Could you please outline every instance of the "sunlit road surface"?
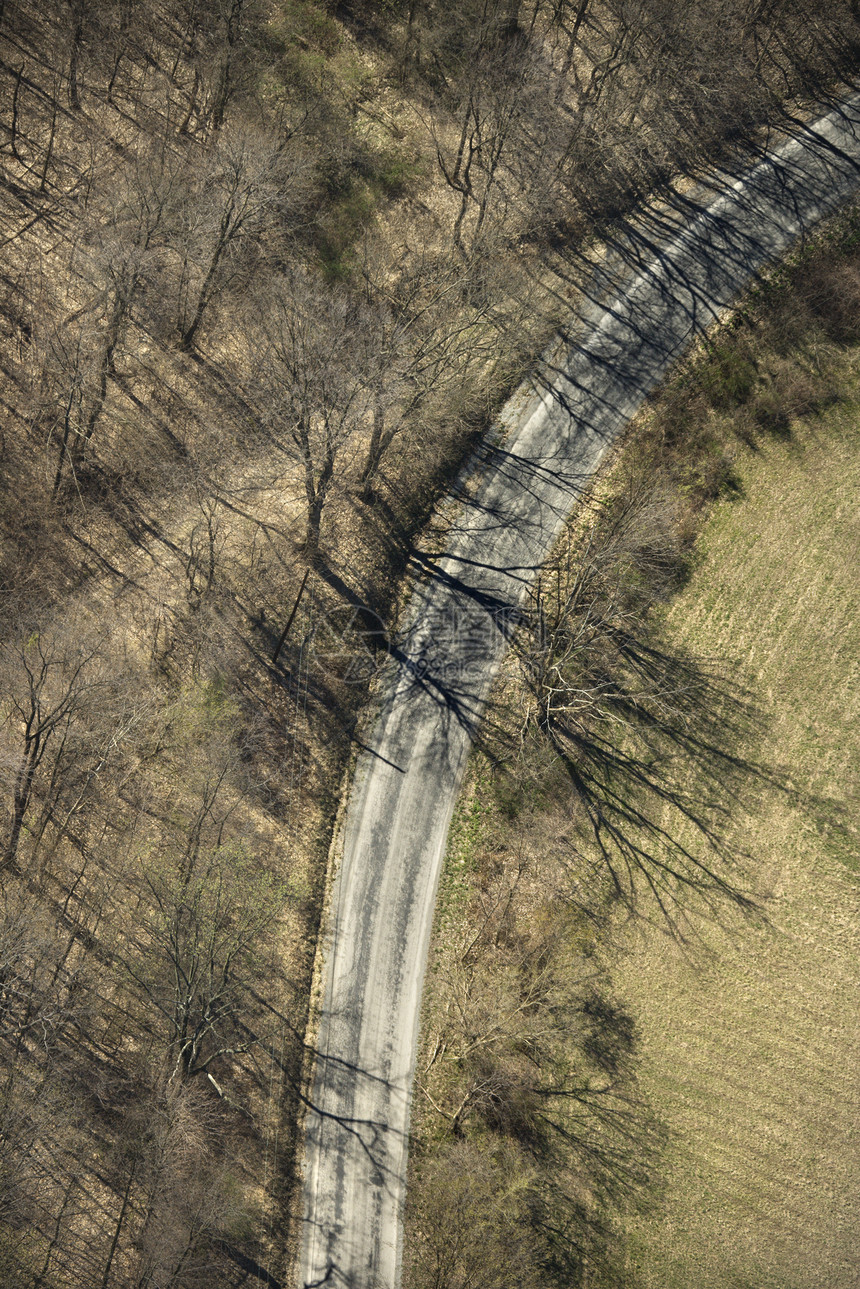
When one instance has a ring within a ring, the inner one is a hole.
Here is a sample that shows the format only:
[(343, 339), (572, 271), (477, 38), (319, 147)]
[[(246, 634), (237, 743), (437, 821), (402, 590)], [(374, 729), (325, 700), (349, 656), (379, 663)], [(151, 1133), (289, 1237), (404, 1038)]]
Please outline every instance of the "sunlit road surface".
[(462, 503), (444, 557), (427, 557), (413, 599), (370, 747), (360, 760), (350, 799), (325, 951), (325, 988), (315, 1081), (306, 1129), (305, 1214), (299, 1284), (395, 1289), (400, 1273), (410, 1103), (422, 985), (436, 889), (453, 806), (483, 703), (516, 620), (516, 609), (602, 456), (649, 391), (701, 330), (719, 316), (757, 269), (782, 253), (802, 233), (860, 186), (860, 94), (855, 96), (813, 125), (797, 126), (795, 136), (744, 174), (718, 176), (707, 188), (636, 219), (620, 234), (613, 254), (619, 285), (614, 294), (607, 274), (585, 315), (587, 324), (562, 361), (545, 365), (532, 385), (515, 396), (503, 420), (512, 427), (499, 447), (488, 446), (480, 455), (477, 489)]

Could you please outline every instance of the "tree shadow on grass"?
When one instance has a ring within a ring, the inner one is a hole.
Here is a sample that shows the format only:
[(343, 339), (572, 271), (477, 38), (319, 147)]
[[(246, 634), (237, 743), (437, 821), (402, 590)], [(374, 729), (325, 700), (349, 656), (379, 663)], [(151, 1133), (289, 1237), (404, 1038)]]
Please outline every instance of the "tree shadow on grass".
[[(767, 726), (766, 714), (734, 664), (695, 657), (666, 641), (652, 622), (664, 571), (643, 546), (642, 507), (638, 502), (588, 546), (584, 556), (564, 554), (534, 595), (532, 608), (514, 642), (516, 708), (508, 691), (501, 694), (485, 727), (484, 747), (503, 773), (519, 778), (521, 794), (539, 789), (566, 824), (557, 845), (568, 852), (565, 864), (572, 874), (599, 867), (608, 879), (612, 900), (639, 914), (649, 898), (673, 933), (682, 938), (688, 903), (713, 912), (728, 903), (745, 912), (762, 913), (753, 860), (740, 839), (741, 825), (763, 793), (788, 790), (782, 773), (755, 756)], [(587, 886), (574, 897), (593, 913), (596, 899)]]
[(771, 719), (736, 663), (695, 658), (657, 639), (647, 640), (647, 626), (641, 639), (623, 629), (612, 633), (612, 654), (601, 641), (602, 667), (580, 660), (579, 684), (593, 696), (578, 710), (551, 714), (532, 728), (527, 737), (544, 748), (544, 781), (555, 805), (571, 819), (558, 845), (568, 852), (564, 863), (571, 877), (571, 896), (589, 915), (602, 916), (586, 874), (601, 871), (612, 902), (635, 916), (658, 914), (664, 926), (681, 942), (696, 938), (698, 918), (723, 919), (730, 908), (766, 921), (769, 892), (747, 840), (747, 825), (764, 807), (800, 811), (831, 855), (848, 868), (856, 868), (857, 845), (856, 804), (798, 784), (788, 768), (769, 762), (764, 745)]

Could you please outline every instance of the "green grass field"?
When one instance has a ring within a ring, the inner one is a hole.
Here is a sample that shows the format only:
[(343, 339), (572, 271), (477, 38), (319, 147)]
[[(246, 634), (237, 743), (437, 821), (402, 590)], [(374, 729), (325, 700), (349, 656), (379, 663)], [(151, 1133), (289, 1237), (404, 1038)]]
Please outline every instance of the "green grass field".
[[(639, 1085), (670, 1132), (654, 1212), (628, 1221), (628, 1283), (646, 1289), (853, 1289), (860, 1281), (860, 884), (857, 816), (860, 757), (860, 405), (843, 401), (821, 416), (794, 426), (788, 439), (767, 439), (735, 461), (744, 496), (717, 503), (700, 539), (701, 556), (688, 586), (667, 611), (665, 634), (699, 654), (734, 659), (735, 676), (753, 690), (767, 717), (767, 733), (753, 755), (780, 771), (788, 790), (762, 791), (750, 815), (736, 819), (739, 841), (750, 856), (755, 887), (765, 895), (762, 918), (727, 914), (721, 924), (699, 924), (700, 942), (682, 947), (657, 926), (634, 922), (610, 950), (616, 995), (637, 1019), (641, 1038)], [(860, 395), (856, 356), (847, 383)]]

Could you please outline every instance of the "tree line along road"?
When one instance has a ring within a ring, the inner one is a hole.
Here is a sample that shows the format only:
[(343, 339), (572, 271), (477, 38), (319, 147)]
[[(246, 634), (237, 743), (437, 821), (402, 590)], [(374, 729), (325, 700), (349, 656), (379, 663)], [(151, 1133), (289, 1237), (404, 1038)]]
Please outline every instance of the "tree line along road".
[(502, 414), (507, 433), (478, 453), (477, 484), (463, 497), (444, 558), (427, 558), (394, 653), (371, 743), (359, 762), (345, 819), (343, 845), (324, 946), (324, 989), (313, 1091), (305, 1129), (304, 1221), (298, 1283), (305, 1289), (324, 1284), (352, 1289), (393, 1289), (399, 1283), (410, 1105), (422, 986), (436, 890), (452, 811), (482, 707), (517, 618), (517, 608), (604, 453), (650, 391), (696, 337), (722, 314), (758, 269), (774, 259), (860, 187), (860, 94), (853, 95), (813, 123), (796, 124), (790, 137), (741, 174), (720, 173), (693, 195), (683, 194), (631, 221), (619, 234), (613, 256), (616, 290), (608, 270), (599, 294), (581, 315), (578, 339), (558, 361), (547, 361)]

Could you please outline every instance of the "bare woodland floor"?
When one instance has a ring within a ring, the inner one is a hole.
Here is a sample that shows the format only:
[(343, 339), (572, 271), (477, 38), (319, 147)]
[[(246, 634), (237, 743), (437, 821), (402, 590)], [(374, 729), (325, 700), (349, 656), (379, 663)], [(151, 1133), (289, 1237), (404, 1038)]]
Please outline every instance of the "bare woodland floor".
[(667, 616), (667, 631), (695, 651), (732, 657), (765, 706), (772, 725), (760, 753), (782, 769), (794, 790), (762, 796), (753, 817), (740, 821), (756, 887), (767, 894), (763, 918), (700, 927), (701, 941), (685, 948), (651, 925), (631, 926), (613, 971), (617, 995), (635, 1016), (641, 1033), (639, 1077), (642, 1091), (671, 1132), (660, 1179), (666, 1188), (651, 1214), (629, 1226), (628, 1272), (646, 1289), (753, 1289), (845, 1289), (856, 1284), (860, 1220), (860, 994), (860, 901), (856, 840), (857, 766), (860, 759), (857, 677), (860, 646), (857, 495), (860, 488), (860, 440), (857, 405), (849, 403), (736, 461), (744, 498), (718, 503), (701, 540), (701, 564)]
[[(463, 3), (296, 0), (7, 0), (0, 4), (0, 881), (0, 1289), (204, 1289), (289, 1281), (296, 1223), (303, 1078), (314, 1041), (308, 1011), (330, 833), (348, 758), (369, 707), (351, 672), (353, 654), (384, 658), (417, 539), (462, 460), (592, 280), (593, 258), (632, 211), (721, 158), (741, 165), (857, 73), (860, 13), (854, 0), (599, 0)], [(483, 893), (504, 912), (486, 919), (487, 954), (462, 992), (464, 1025), (442, 1035), (427, 1094), (443, 1100), (444, 1132), (504, 1132), (544, 1159), (508, 1221), (496, 1175), (487, 1169), (461, 1224), (477, 1246), (480, 1289), (589, 1283), (606, 1234), (591, 1221), (593, 1203), (623, 1149), (600, 1150), (601, 1103), (590, 1056), (575, 1067), (575, 1100), (566, 1103), (568, 1020), (584, 1043), (614, 1019), (583, 996), (580, 962), (561, 952), (569, 929), (548, 916), (570, 853), (543, 872), (540, 831), (524, 853), (522, 906), (502, 927), (510, 868), (491, 857)], [(699, 506), (721, 487), (723, 461), (716, 449), (693, 486)], [(550, 1133), (580, 1141), (556, 1195)], [(839, 285), (841, 332), (860, 314), (860, 272)], [(779, 417), (773, 378), (755, 393), (763, 424)], [(819, 392), (802, 381), (777, 396), (814, 407)], [(566, 1110), (585, 1097), (584, 1128)], [(623, 1086), (613, 1115), (627, 1124)], [(470, 1283), (435, 1276), (434, 1289)]]

